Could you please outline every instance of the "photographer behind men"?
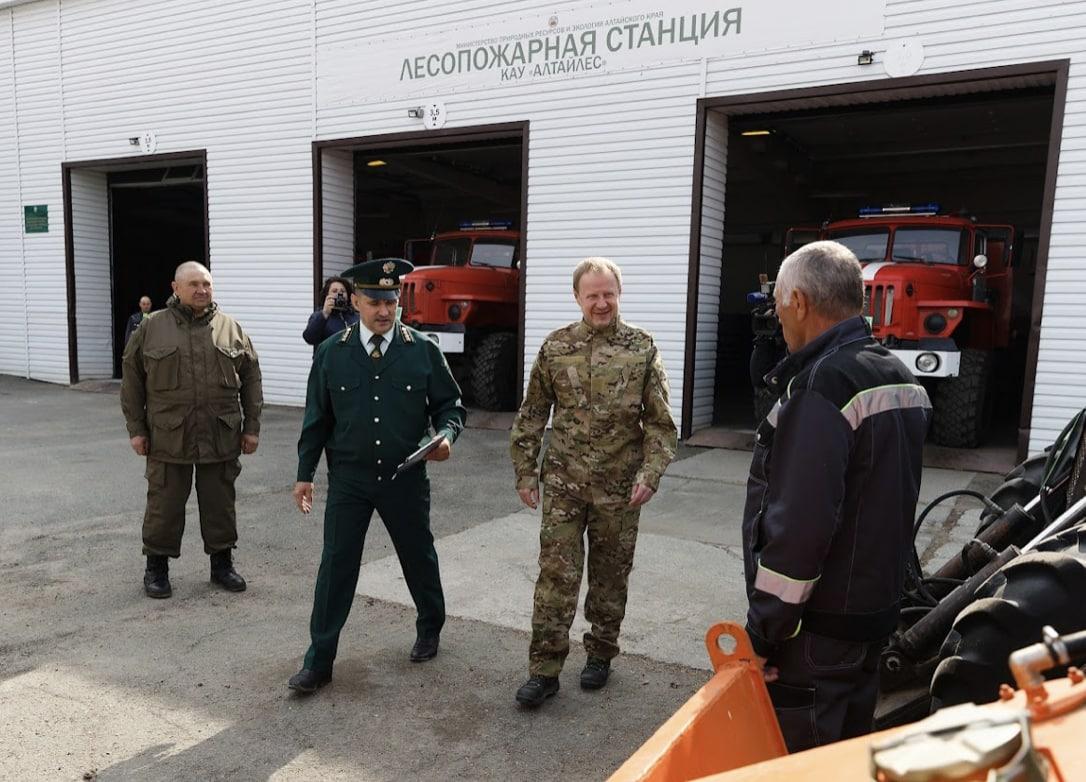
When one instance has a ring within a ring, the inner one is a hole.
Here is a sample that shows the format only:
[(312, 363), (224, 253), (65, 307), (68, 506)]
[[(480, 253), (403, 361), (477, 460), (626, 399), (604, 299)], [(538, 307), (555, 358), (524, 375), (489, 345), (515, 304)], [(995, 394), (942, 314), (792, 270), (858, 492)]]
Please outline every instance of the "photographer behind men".
[(790, 753), (870, 732), (878, 687), (877, 664), (881, 650), (896, 623), (921, 476), (922, 448), (932, 409), (927, 395), (906, 367), (873, 339), (863, 316), (863, 272), (854, 254), (838, 242), (819, 241), (802, 247), (782, 261), (773, 296), (789, 355), (766, 375), (766, 384), (781, 397), (757, 430), (743, 521), (744, 560), (748, 601), (747, 630), (764, 667), (766, 681)]
[(359, 322), (359, 316), (350, 303), (354, 290), (351, 282), (344, 277), (332, 276), (325, 281), (318, 300), (322, 302), (322, 307), (311, 315), (303, 332), (303, 339), (310, 345), (317, 346), (326, 339)]

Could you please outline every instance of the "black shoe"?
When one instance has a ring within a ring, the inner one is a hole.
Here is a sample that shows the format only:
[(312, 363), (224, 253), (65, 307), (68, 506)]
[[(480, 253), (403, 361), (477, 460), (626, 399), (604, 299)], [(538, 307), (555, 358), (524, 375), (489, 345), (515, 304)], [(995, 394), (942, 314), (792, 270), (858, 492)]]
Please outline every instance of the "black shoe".
[(439, 643), (439, 636), (435, 635), (431, 636), (419, 636), (413, 646), (410, 653), (410, 660), (413, 662), (421, 662), (426, 661), (435, 657), (438, 651)]
[(559, 689), (559, 677), (541, 676), (533, 676), (518, 689), (515, 696), (517, 702), (527, 707), (534, 708), (542, 704), (544, 700), (555, 695)]
[(151, 598), (162, 599), (172, 597), (172, 588), (168, 576), (168, 557), (164, 555), (148, 555), (144, 580), (145, 593)]
[(323, 686), (331, 681), (332, 675), (330, 671), (326, 672), (319, 672), (304, 668), (288, 680), (288, 688), (303, 694), (311, 694)]
[(246, 590), (246, 582), (236, 571), (232, 563), (231, 550), (227, 550), (216, 552), (210, 555), (211, 571), (211, 581), (220, 585), (227, 590), (233, 592), (241, 592)]
[(602, 688), (607, 682), (610, 670), (610, 661), (602, 658), (594, 657), (589, 657), (585, 666), (580, 675), (580, 685), (583, 690), (597, 690)]

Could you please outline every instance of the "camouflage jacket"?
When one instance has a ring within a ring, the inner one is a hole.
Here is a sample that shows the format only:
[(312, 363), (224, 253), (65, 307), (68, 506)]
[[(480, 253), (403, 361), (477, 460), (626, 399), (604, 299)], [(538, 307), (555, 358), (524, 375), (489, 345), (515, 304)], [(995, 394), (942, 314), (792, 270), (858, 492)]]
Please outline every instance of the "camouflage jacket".
[(231, 460), (240, 454), (241, 433), (259, 434), (263, 401), (261, 375), (257, 355), (248, 336), (234, 319), (220, 311), (214, 303), (199, 317), (172, 296), (164, 310), (154, 312), (134, 331), (124, 351), (121, 403), (130, 437), (149, 437), (149, 457), (161, 461), (183, 463), (206, 463)]
[(510, 447), (519, 489), (538, 487), (537, 466), (544, 431), (553, 407), (552, 433), (540, 473), (544, 486), (594, 502), (627, 499), (634, 483), (641, 483), (655, 490), (677, 448), (677, 431), (670, 412), (668, 384), (661, 357), (649, 333), (619, 320), (607, 328), (595, 330), (583, 320), (553, 332), (545, 339), (533, 367), (526, 393), (512, 430)]

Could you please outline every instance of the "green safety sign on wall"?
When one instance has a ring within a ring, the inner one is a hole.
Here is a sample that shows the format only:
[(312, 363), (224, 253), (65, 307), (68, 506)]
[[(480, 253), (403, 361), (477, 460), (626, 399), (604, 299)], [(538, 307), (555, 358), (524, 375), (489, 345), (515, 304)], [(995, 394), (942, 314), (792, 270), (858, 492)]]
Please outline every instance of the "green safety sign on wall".
[(48, 205), (30, 205), (24, 207), (24, 230), (26, 234), (35, 233), (48, 233)]

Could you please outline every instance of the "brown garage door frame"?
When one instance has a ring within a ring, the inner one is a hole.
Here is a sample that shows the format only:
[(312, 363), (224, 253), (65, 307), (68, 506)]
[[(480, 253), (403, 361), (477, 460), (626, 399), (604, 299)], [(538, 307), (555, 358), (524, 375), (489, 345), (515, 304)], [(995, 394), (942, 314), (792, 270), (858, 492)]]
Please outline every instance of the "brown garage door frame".
[(710, 111), (738, 115), (796, 108), (807, 102), (812, 109), (824, 105), (855, 105), (875, 100), (888, 102), (907, 97), (907, 93), (939, 87), (966, 92), (974, 85), (1044, 76), (1053, 80), (1054, 90), (1039, 237), (1024, 390), (1018, 429), (1018, 457), (1023, 459), (1028, 452), (1039, 346), (1041, 320), (1045, 289), (1059, 158), (1062, 136), (1070, 60), (1064, 59), (894, 79), (886, 79), (739, 95), (698, 99), (697, 105), (689, 257), (686, 333), (681, 431), (685, 439), (692, 433), (697, 307), (699, 288), (703, 176), (705, 161), (705, 142), (707, 118)]
[[(65, 263), (69, 370), (70, 383), (74, 385), (79, 382), (76, 307), (76, 287), (74, 257), (74, 234), (73, 229), (71, 173), (73, 169), (98, 169), (131, 170), (160, 167), (164, 163), (183, 159), (198, 160), (203, 167), (204, 223), (205, 262), (210, 269), (210, 245), (207, 172), (207, 149), (66, 162), (61, 163), (62, 176)], [(109, 242), (112, 268), (112, 231), (110, 226)]]
[[(521, 224), (519, 246), (518, 304), (519, 308), (517, 339), (517, 366), (523, 369), (524, 361), (526, 279), (527, 256), (526, 251), (528, 192), (529, 121), (522, 121), (428, 131), (417, 131), (313, 141), (312, 147), (313, 209), (313, 294), (315, 302), (323, 283), (323, 205), (322, 152), (327, 149), (348, 149), (352, 151), (363, 151), (385, 150), (418, 146), (449, 146), (481, 141), (500, 140), (520, 141), (521, 147)], [(518, 382), (517, 403), (521, 400), (522, 384)]]

